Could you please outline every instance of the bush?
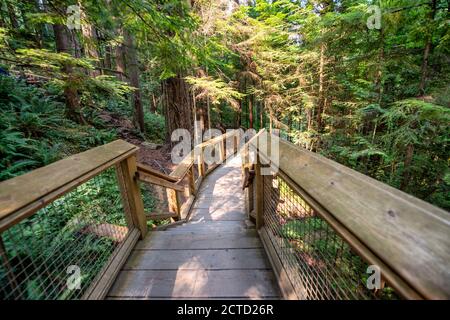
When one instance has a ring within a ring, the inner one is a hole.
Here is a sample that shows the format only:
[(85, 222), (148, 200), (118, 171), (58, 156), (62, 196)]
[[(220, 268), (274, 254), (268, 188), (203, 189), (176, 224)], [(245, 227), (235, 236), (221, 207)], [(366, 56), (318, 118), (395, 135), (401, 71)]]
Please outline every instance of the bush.
[(166, 128), (165, 127), (165, 121), (163, 116), (156, 114), (147, 112), (144, 114), (145, 130), (145, 137), (148, 139), (152, 141), (159, 142), (163, 142), (165, 139)]
[(14, 177), (41, 166), (46, 165), (70, 154), (80, 152), (98, 145), (113, 141), (116, 137), (116, 132), (109, 129), (100, 129), (90, 126), (81, 126), (66, 118), (64, 104), (58, 101), (59, 97), (50, 94), (43, 89), (29, 85), (12, 77), (0, 75), (0, 116), (2, 120), (0, 124), (0, 181)]

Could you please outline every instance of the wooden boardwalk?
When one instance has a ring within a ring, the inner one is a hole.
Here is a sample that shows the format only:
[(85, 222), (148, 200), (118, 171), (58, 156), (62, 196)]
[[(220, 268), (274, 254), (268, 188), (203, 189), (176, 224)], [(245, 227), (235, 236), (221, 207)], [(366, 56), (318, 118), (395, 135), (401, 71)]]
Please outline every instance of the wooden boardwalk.
[(138, 242), (117, 278), (107, 297), (111, 299), (196, 299), (279, 299), (279, 292), (274, 275), (256, 231), (245, 221), (244, 198), (241, 185), (240, 157), (235, 157), (211, 173), (203, 183), (193, 208), (189, 222), (163, 231), (152, 232), (143, 240)]

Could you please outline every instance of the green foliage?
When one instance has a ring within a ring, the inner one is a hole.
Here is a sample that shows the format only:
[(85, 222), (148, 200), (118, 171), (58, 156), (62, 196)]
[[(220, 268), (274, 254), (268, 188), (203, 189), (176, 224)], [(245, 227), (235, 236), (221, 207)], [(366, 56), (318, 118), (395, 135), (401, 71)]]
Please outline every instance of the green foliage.
[(71, 121), (66, 118), (64, 105), (58, 101), (58, 97), (45, 94), (45, 90), (26, 84), (11, 77), (0, 76), (0, 116), (3, 120), (0, 124), (0, 180), (4, 180), (26, 172), (30, 170), (50, 163), (66, 155), (82, 151), (103, 143), (109, 142), (115, 139), (115, 133), (110, 130), (99, 129), (89, 126), (81, 126)]
[(148, 112), (147, 111), (144, 115), (145, 132), (144, 134), (146, 138), (152, 141), (157, 142), (164, 142), (165, 140), (165, 121), (163, 116), (156, 114)]

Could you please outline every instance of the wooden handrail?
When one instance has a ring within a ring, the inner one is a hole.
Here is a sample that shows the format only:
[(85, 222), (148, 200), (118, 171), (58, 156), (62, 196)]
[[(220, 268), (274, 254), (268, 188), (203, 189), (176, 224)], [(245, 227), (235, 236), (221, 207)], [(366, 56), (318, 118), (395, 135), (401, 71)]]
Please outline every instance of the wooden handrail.
[[(218, 166), (211, 166), (208, 170), (204, 170), (204, 159), (203, 154), (204, 148), (221, 143), (221, 148), (220, 152), (222, 161), (226, 160), (225, 141), (231, 137), (237, 137), (239, 132), (235, 129), (220, 136), (216, 137), (198, 145), (187, 155), (182, 160), (169, 175), (164, 174), (160, 172), (142, 164), (138, 164), (136, 178), (141, 181), (152, 184), (164, 187), (166, 188), (168, 203), (168, 209), (169, 213), (157, 214), (147, 214), (147, 217), (157, 219), (163, 217), (170, 217), (176, 220), (184, 219), (188, 214), (195, 198), (196, 193), (204, 177)], [(193, 166), (196, 160), (194, 157), (200, 154), (198, 161), (199, 167), (199, 177), (195, 181)], [(188, 200), (181, 204), (180, 193), (188, 191)], [(233, 142), (234, 146), (233, 153), (237, 151), (237, 138)], [(185, 180), (185, 176), (189, 176), (186, 184)]]
[[(450, 295), (450, 214), (441, 209), (317, 154), (306, 150), (289, 142), (279, 139), (279, 173), (309, 204), (323, 218), (369, 263), (378, 265), (381, 269), (382, 275), (393, 288), (406, 298), (448, 299)], [(258, 155), (270, 161), (270, 144), (274, 136), (268, 135), (267, 150), (259, 150)], [(257, 149), (257, 141), (252, 139), (251, 144)]]
[(142, 173), (154, 176), (165, 180), (171, 182), (176, 182), (178, 181), (177, 177), (170, 176), (163, 173), (148, 166), (141, 163), (137, 163), (137, 169), (139, 173)]
[(136, 153), (137, 147), (122, 140), (118, 140), (111, 143), (91, 149), (82, 153), (77, 154), (17, 177), (4, 181), (0, 183), (0, 232), (31, 215), (57, 198), (73, 189), (106, 169)]

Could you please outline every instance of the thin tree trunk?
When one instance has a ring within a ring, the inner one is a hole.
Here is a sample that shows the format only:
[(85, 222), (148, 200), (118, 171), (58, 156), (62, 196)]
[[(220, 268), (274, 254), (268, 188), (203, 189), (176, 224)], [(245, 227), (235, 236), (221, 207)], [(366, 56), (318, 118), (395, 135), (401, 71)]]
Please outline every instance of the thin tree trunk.
[(412, 144), (408, 144), (407, 146), (405, 158), (404, 163), (403, 174), (403, 178), (399, 189), (404, 191), (407, 187), (409, 183), (410, 177), (410, 167), (412, 162), (414, 151), (414, 145)]
[[(125, 76), (126, 71), (125, 67), (124, 54), (124, 49), (122, 44), (118, 44), (115, 48), (115, 66), (117, 73), (117, 78), (122, 81), (126, 80), (124, 74)], [(118, 31), (119, 35), (123, 33), (121, 29)]]
[(18, 31), (19, 27), (19, 25), (16, 14), (15, 9), (11, 2), (8, 0), (6, 2), (7, 9), (10, 20), (11, 26), (13, 30)]
[[(432, 48), (432, 42), (433, 28), (429, 28), (427, 36), (427, 41), (424, 50), (423, 60), (421, 70), (421, 80), (419, 86), (419, 90), (421, 95), (425, 94), (426, 83), (427, 79), (427, 73), (429, 56)], [(434, 20), (437, 9), (437, 0), (431, 0), (431, 6), (430, 19), (429, 23), (432, 24)]]
[(324, 110), (325, 98), (325, 76), (324, 72), (325, 62), (325, 54), (326, 46), (324, 42), (322, 42), (321, 45), (320, 53), (319, 72), (319, 84), (318, 101), (318, 105), (316, 118), (317, 124), (317, 131), (321, 133), (322, 127), (322, 114)]
[(136, 50), (133, 39), (130, 33), (126, 30), (124, 30), (124, 40), (127, 48), (126, 52), (127, 62), (128, 78), (130, 79), (130, 83), (132, 87), (136, 88), (133, 93), (134, 119), (137, 126), (141, 132), (145, 132), (144, 117), (144, 113), (141, 99), (141, 95), (139, 79), (139, 72), (137, 55)]
[[(64, 89), (65, 98), (69, 117), (75, 121), (79, 123), (85, 123), (83, 116), (80, 109), (80, 104), (77, 89), (77, 85), (74, 78), (73, 71), (73, 67), (69, 64), (63, 64), (62, 71), (67, 75), (66, 83)], [(72, 50), (71, 45), (72, 45), (68, 31), (65, 26), (57, 24), (53, 25), (53, 27), (55, 36), (56, 48), (58, 52), (62, 53), (66, 53), (70, 55)]]
[(378, 67), (376, 79), (376, 86), (378, 98), (377, 99), (378, 104), (381, 105), (382, 101), (383, 87), (383, 77), (384, 59), (385, 55), (384, 44), (384, 34), (383, 29), (380, 29), (380, 43)]
[(163, 87), (164, 92), (163, 97), (166, 125), (166, 138), (167, 142), (171, 143), (170, 138), (172, 132), (176, 129), (182, 128), (186, 129), (191, 133), (193, 132), (192, 115), (192, 109), (191, 111), (192, 101), (188, 85), (182, 76), (179, 73), (177, 76), (164, 80)]
[[(81, 19), (82, 21), (81, 26), (81, 30), (83, 37), (83, 47), (85, 56), (96, 61), (94, 65), (95, 66), (99, 60), (99, 55), (98, 51), (96, 47), (97, 40), (97, 36), (96, 31), (94, 27), (88, 23), (85, 12), (79, 1), (78, 3), (81, 9)], [(98, 69), (94, 69), (88, 71), (91, 76), (95, 77), (101, 74)]]

